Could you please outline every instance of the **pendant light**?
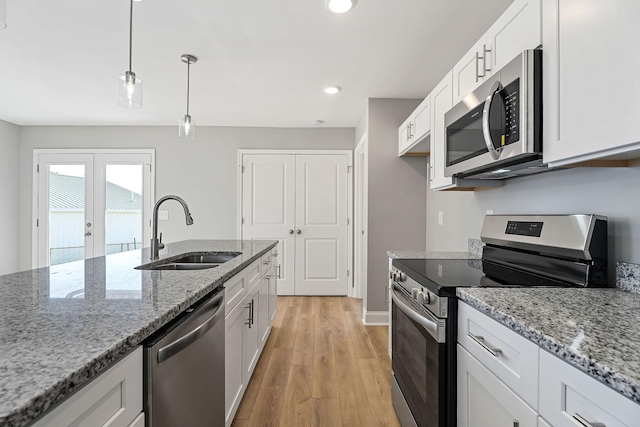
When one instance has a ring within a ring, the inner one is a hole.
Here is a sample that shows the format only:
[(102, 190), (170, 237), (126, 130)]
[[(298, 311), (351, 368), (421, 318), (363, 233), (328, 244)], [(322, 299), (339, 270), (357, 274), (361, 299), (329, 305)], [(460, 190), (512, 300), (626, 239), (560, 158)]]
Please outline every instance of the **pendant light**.
[(189, 114), (189, 105), (190, 83), (190, 65), (197, 63), (197, 57), (187, 54), (183, 54), (181, 57), (181, 61), (187, 64), (187, 92), (186, 115), (180, 119), (179, 126), (179, 137), (183, 137), (187, 140), (194, 140), (195, 136), (195, 123)]
[(0, 0), (0, 30), (4, 30), (7, 26), (6, 13), (6, 0)]
[(136, 77), (135, 73), (132, 70), (132, 38), (133, 26), (132, 22), (133, 10), (133, 0), (130, 0), (129, 52), (129, 69), (124, 74), (119, 76), (119, 97), (118, 104), (123, 107), (133, 109), (137, 109), (142, 108), (142, 80)]

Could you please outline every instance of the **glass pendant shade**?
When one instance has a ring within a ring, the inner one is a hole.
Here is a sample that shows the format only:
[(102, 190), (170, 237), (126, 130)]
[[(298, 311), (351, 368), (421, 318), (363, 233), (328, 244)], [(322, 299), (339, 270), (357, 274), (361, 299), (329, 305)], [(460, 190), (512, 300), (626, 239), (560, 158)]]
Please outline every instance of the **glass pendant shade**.
[(133, 109), (137, 109), (142, 108), (142, 93), (143, 87), (142, 80), (136, 77), (134, 72), (126, 71), (124, 75), (119, 75), (119, 97), (118, 104), (123, 107)]
[(187, 140), (195, 140), (195, 121), (193, 121), (190, 115), (186, 115), (180, 119), (179, 126), (179, 137), (183, 138), (183, 137)]
[(6, 0), (0, 0), (0, 30), (4, 30), (7, 26), (6, 13)]

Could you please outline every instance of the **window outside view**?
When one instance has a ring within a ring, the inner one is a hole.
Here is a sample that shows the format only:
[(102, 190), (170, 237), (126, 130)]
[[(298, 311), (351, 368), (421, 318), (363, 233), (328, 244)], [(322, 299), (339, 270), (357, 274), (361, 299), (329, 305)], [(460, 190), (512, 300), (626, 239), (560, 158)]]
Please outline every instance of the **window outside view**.
[[(50, 165), (49, 235), (50, 265), (55, 265), (84, 259), (85, 231), (85, 167), (81, 165)], [(142, 165), (106, 165), (105, 238), (106, 245), (104, 253), (110, 254), (142, 248)], [(102, 231), (94, 229), (94, 234)]]

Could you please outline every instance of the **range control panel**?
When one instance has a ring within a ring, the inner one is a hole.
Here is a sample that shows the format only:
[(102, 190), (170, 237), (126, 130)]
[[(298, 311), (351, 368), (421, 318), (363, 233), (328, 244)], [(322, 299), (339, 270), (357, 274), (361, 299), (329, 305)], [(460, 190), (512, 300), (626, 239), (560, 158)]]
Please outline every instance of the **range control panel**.
[(514, 221), (508, 221), (506, 229), (504, 234), (517, 235), (527, 236), (534, 237), (540, 237), (542, 230), (543, 226), (543, 222), (536, 222)]

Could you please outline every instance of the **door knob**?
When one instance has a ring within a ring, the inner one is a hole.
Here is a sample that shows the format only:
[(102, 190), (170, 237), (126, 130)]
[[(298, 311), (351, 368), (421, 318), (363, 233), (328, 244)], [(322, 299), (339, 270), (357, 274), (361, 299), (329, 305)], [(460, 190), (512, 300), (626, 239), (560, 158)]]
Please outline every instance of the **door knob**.
[(84, 235), (87, 237), (92, 235), (91, 231), (87, 231)]
[(297, 231), (296, 229), (296, 234), (301, 234), (301, 230), (299, 228)]
[(293, 228), (292, 230), (291, 228), (289, 231), (289, 234), (293, 234), (294, 232)]

